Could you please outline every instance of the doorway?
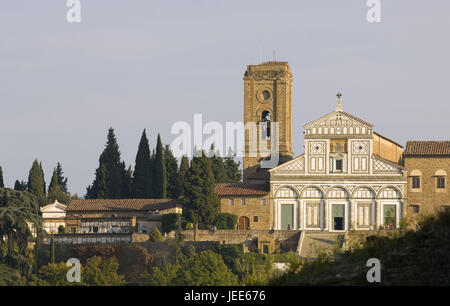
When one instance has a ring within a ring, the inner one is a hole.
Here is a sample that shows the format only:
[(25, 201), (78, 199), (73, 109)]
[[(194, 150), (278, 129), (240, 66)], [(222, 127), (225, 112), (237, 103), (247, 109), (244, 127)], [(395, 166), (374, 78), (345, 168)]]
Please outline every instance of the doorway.
[(332, 204), (332, 223), (333, 221), (332, 228), (334, 230), (344, 230), (345, 228), (345, 204)]
[(238, 230), (250, 230), (250, 225), (249, 218), (245, 216), (243, 216), (239, 218), (238, 226)]
[(294, 221), (294, 205), (292, 204), (281, 204), (281, 229), (284, 230), (291, 230), (293, 229)]

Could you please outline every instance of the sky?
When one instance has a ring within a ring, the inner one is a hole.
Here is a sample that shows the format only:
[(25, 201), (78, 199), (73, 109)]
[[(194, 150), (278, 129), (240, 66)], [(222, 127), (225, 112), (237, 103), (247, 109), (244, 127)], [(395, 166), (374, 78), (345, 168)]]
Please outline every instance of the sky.
[(193, 122), (194, 113), (202, 113), (203, 121), (234, 122), (243, 120), (243, 75), (247, 65), (273, 60), (288, 61), (293, 75), (293, 146), (295, 155), (303, 153), (303, 125), (335, 110), (337, 91), (343, 92), (343, 110), (374, 124), (377, 132), (404, 145), (407, 140), (448, 140), (450, 127), (449, 79), (450, 63), (450, 0), (381, 0), (381, 23), (368, 23), (366, 16), (369, 9), (365, 0), (280, 0), (276, 1), (256, 0), (81, 0), (81, 23), (68, 23), (66, 1), (42, 0), (38, 1), (4, 0), (0, 4), (0, 160), (6, 187), (13, 187), (16, 179), (26, 180), (34, 158), (42, 162), (48, 185), (54, 167), (60, 162), (69, 181), (69, 191), (84, 197), (88, 185), (92, 183), (99, 156), (105, 146), (107, 131), (110, 126), (114, 128), (125, 164), (133, 166), (141, 133), (145, 127), (153, 148), (159, 132), (164, 143), (170, 144), (176, 136), (170, 133), (172, 124), (179, 121)]

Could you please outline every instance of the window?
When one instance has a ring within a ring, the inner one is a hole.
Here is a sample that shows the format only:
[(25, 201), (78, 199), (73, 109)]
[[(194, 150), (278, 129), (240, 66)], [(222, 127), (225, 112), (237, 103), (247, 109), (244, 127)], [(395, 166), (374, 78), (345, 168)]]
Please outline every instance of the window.
[(269, 246), (267, 245), (263, 245), (263, 252), (264, 254), (268, 254), (269, 252)]
[(417, 214), (419, 213), (419, 205), (410, 205), (411, 211), (412, 213)]
[(261, 134), (262, 140), (270, 140), (270, 136), (271, 116), (269, 111), (266, 110), (262, 112), (261, 118), (261, 122), (260, 126), (262, 129)]
[(444, 189), (445, 187), (445, 178), (443, 177), (438, 177), (437, 180), (437, 188), (440, 189)]
[(261, 204), (262, 206), (266, 206), (267, 202), (266, 204), (266, 199), (261, 199)]
[(253, 218), (253, 222), (258, 222), (258, 216), (254, 216)]
[(243, 198), (241, 200), (241, 205), (244, 206), (246, 205), (246, 200), (247, 199)]
[(234, 206), (234, 199), (229, 199), (229, 204), (230, 206)]
[(343, 163), (342, 159), (338, 159), (340, 160), (336, 160), (336, 170), (338, 171), (342, 171), (343, 169)]
[(413, 176), (412, 179), (412, 188), (415, 189), (419, 189), (420, 187), (420, 177), (416, 176)]

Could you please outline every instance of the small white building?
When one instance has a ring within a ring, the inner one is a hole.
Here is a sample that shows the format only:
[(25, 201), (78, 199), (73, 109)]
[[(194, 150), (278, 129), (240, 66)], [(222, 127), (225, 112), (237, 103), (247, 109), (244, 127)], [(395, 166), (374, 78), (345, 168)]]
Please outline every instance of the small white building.
[(45, 206), (40, 209), (44, 220), (43, 225), (45, 231), (50, 234), (58, 234), (58, 230), (60, 226), (66, 227), (66, 205), (59, 203), (57, 200), (53, 203)]

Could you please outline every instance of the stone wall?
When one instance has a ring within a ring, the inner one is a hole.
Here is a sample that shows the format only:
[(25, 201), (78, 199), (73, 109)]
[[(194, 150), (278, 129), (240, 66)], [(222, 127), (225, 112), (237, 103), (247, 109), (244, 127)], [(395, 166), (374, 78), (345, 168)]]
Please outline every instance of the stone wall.
[[(437, 189), (437, 178), (435, 175), (436, 171), (443, 170), (449, 175), (450, 173), (450, 157), (406, 157), (404, 159), (404, 164), (408, 171), (407, 198), (407, 202), (408, 206), (407, 213), (409, 216), (414, 215), (411, 205), (419, 205), (419, 214), (433, 213), (442, 208), (441, 205), (450, 205), (449, 177), (445, 177), (445, 189)], [(418, 169), (421, 173), (420, 189), (412, 189), (412, 172)]]

